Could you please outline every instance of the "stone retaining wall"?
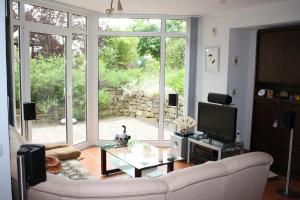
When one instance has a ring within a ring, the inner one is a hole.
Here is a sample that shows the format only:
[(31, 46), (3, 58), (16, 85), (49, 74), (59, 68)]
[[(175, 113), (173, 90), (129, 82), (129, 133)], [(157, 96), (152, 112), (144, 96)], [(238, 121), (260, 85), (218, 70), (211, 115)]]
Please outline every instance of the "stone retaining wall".
[[(159, 106), (160, 104), (159, 99), (159, 95), (155, 95), (149, 96), (142, 92), (141, 91), (134, 95), (129, 96), (129, 95), (123, 93), (122, 89), (108, 88), (104, 89), (109, 93), (112, 98), (112, 102), (104, 112), (110, 116), (129, 116), (134, 117), (155, 118), (158, 122), (159, 116)], [(168, 97), (166, 95), (164, 105), (164, 120), (165, 122), (173, 124), (176, 114), (176, 107), (168, 106)], [(179, 95), (179, 117), (183, 112), (183, 97)]]

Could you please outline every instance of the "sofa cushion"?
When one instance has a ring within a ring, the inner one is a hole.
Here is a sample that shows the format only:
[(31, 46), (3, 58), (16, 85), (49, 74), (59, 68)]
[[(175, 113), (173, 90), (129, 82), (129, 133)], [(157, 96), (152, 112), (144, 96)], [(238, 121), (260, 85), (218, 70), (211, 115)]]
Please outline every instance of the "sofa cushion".
[(66, 144), (61, 144), (57, 143), (59, 144), (47, 144), (46, 143), (45, 148), (46, 152), (48, 150), (59, 148), (67, 147), (70, 145)]
[(66, 146), (68, 147), (59, 148), (48, 150), (46, 152), (46, 156), (52, 156), (56, 157), (60, 160), (65, 160), (74, 159), (78, 158), (81, 154), (80, 150), (76, 149), (77, 148), (70, 146)]

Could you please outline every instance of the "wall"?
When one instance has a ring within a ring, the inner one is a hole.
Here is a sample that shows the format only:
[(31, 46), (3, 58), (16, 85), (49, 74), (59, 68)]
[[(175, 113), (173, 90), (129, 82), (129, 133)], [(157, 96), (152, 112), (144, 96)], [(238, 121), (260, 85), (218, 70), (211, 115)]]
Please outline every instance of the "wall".
[(7, 94), (7, 90), (6, 67), (6, 50), (5, 46), (6, 42), (5, 31), (5, 0), (0, 0), (0, 46), (1, 44), (0, 53), (0, 73), (2, 76), (0, 80), (0, 89), (1, 93), (0, 98), (0, 125), (1, 129), (0, 136), (0, 151), (4, 152), (0, 153), (0, 200), (11, 200), (11, 189), (10, 166), (10, 153), (9, 148), (8, 125)]
[[(240, 89), (244, 88), (247, 91), (251, 91), (253, 79), (250, 75), (254, 72), (255, 52), (249, 50), (256, 48), (253, 45), (255, 38), (254, 31), (260, 28), (292, 24), (300, 21), (300, 1), (296, 0), (288, 0), (286, 1), (263, 5), (258, 7), (253, 7), (225, 13), (215, 16), (204, 16), (199, 27), (199, 52), (197, 78), (197, 83), (198, 87), (197, 91), (197, 101), (206, 101), (208, 92), (226, 93), (231, 94), (231, 89), (241, 85)], [(211, 73), (205, 72), (205, 58), (203, 53), (205, 48), (211, 46), (220, 46), (220, 71), (217, 73)], [(234, 68), (230, 68), (230, 53), (234, 49), (235, 53), (241, 51), (243, 55), (247, 55), (247, 50), (251, 57), (248, 61), (244, 60), (243, 67), (244, 71), (237, 69), (241, 72), (234, 72), (238, 76), (229, 76)], [(242, 135), (246, 144), (246, 148), (249, 148), (250, 141), (251, 121), (252, 114), (242, 118), (239, 113), (238, 127), (242, 127), (243, 131)], [(242, 113), (252, 112), (252, 108), (251, 95), (247, 93), (247, 99), (238, 97), (244, 93), (239, 90), (236, 99), (233, 101), (240, 102), (245, 101), (247, 102), (238, 106)], [(234, 30), (232, 29), (248, 30), (250, 35), (246, 36), (253, 41), (247, 45), (247, 42), (244, 42), (242, 37), (247, 37), (230, 30)], [(230, 42), (239, 42), (239, 41), (243, 43), (233, 48), (235, 44), (230, 44)], [(216, 28), (218, 34), (212, 35), (212, 29)], [(244, 77), (249, 76), (244, 80), (238, 75), (242, 73)], [(242, 38), (234, 40), (235, 36)], [(248, 49), (243, 49), (245, 44)], [(246, 68), (248, 71), (246, 74)]]
[(250, 61), (255, 61), (256, 43), (256, 30), (232, 29), (230, 30), (229, 47), (228, 75), (227, 86), (227, 91), (233, 98), (232, 102), (238, 109), (237, 130), (240, 130), (241, 135), (245, 142), (245, 146), (249, 147), (250, 135), (245, 133), (249, 132), (249, 123), (247, 123), (252, 117), (252, 109), (247, 106), (253, 104), (248, 100), (252, 99), (253, 89), (254, 82), (254, 76), (255, 62)]

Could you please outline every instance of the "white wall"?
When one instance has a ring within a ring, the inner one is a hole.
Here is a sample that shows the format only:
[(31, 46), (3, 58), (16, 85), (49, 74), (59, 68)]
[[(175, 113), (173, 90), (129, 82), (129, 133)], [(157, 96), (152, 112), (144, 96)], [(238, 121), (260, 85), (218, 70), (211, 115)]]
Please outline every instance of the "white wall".
[[(228, 93), (232, 95), (233, 99), (233, 103), (238, 109), (237, 130), (239, 130), (241, 134), (242, 139), (244, 139), (246, 148), (249, 148), (251, 126), (247, 122), (251, 121), (252, 117), (252, 106), (250, 107), (248, 106), (253, 104), (248, 100), (253, 99), (253, 91), (255, 71), (255, 62), (250, 61), (255, 61), (256, 43), (256, 30), (233, 29), (230, 30), (229, 49), (228, 73), (227, 88)], [(237, 94), (233, 95), (233, 90), (235, 90)], [(237, 63), (235, 63), (235, 59), (239, 59)]]
[(8, 118), (7, 99), (7, 95), (6, 62), (6, 54), (5, 50), (6, 50), (5, 46), (6, 42), (5, 31), (5, 0), (0, 0), (0, 47), (1, 45), (0, 52), (0, 72), (1, 76), (0, 81), (0, 93), (1, 91), (0, 100), (0, 125), (1, 129), (0, 134), (0, 147), (3, 153), (0, 152), (0, 200), (11, 200), (11, 188), (10, 165), (10, 153), (9, 148), (8, 125)]
[[(259, 28), (276, 26), (300, 22), (300, 0), (288, 0), (286, 1), (268, 4), (258, 7), (253, 7), (230, 12), (216, 16), (203, 16), (199, 31), (199, 42), (198, 77), (197, 101), (206, 101), (208, 92), (214, 92), (231, 94), (231, 88), (246, 89), (243, 91), (238, 89), (238, 96), (234, 98), (234, 101), (239, 103), (241, 112), (238, 116), (238, 127), (242, 129), (244, 140), (246, 144), (246, 148), (249, 148), (251, 127), (252, 109), (252, 98), (251, 89), (253, 92), (253, 78), (255, 63), (255, 44), (256, 38), (254, 30)], [(220, 72), (216, 73), (211, 73), (205, 72), (205, 58), (203, 53), (205, 48), (211, 46), (220, 46)], [(245, 59), (241, 60), (243, 67), (239, 68), (234, 66), (230, 67), (232, 61), (230, 57), (233, 52), (240, 52)], [(213, 36), (212, 31), (213, 27), (217, 29), (217, 34)], [(244, 80), (238, 75), (243, 74)], [(248, 44), (243, 40), (249, 40)], [(245, 98), (239, 98), (241, 94)], [(249, 115), (241, 117), (245, 113)], [(247, 54), (250, 56), (247, 61)], [(234, 44), (230, 45), (231, 40)], [(230, 30), (236, 29), (236, 32)]]

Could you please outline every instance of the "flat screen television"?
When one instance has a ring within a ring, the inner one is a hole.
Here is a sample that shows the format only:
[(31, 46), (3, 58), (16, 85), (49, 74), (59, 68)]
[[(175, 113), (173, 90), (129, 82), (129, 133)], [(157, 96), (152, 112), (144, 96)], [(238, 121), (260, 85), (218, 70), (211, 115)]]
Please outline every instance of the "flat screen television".
[(197, 130), (205, 133), (210, 137), (227, 142), (233, 142), (235, 141), (236, 131), (237, 109), (237, 108), (227, 106), (208, 103), (199, 102), (198, 105), (198, 113)]

